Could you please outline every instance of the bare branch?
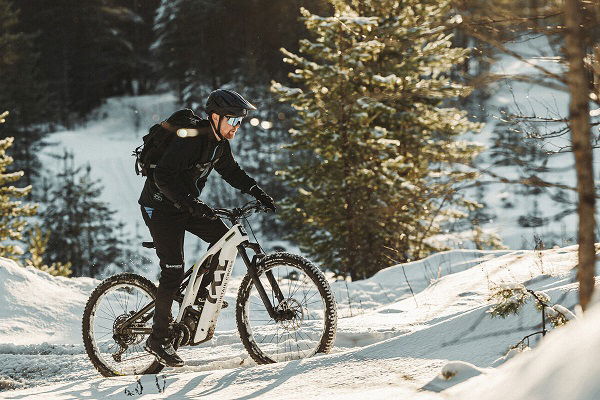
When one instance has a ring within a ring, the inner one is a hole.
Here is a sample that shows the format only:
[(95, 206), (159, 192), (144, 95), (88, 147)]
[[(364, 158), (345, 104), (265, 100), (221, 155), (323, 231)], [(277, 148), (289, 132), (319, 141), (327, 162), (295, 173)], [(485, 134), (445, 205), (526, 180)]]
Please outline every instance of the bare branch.
[(471, 166), (481, 173), (489, 176), (496, 179), (501, 183), (512, 184), (519, 184), (528, 186), (545, 187), (553, 187), (572, 191), (577, 192), (577, 188), (562, 184), (558, 183), (554, 183), (546, 181), (536, 176), (525, 177), (516, 179), (510, 179), (499, 175), (487, 169), (483, 169), (476, 166)]
[[(553, 78), (557, 80), (567, 86), (566, 80), (561, 76), (552, 72), (545, 68), (532, 62), (520, 54), (510, 49), (500, 42), (499, 41), (487, 36), (480, 33), (475, 30), (468, 30), (468, 33), (479, 40), (499, 49), (501, 51), (512, 56), (517, 59), (529, 65), (543, 73), (548, 76)], [(568, 90), (566, 88), (562, 90)]]

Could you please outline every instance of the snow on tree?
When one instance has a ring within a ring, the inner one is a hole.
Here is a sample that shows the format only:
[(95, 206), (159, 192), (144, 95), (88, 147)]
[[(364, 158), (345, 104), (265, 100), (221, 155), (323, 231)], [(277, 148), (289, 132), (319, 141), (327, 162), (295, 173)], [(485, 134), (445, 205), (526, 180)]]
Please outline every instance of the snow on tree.
[[(24, 203), (17, 199), (25, 197), (31, 190), (31, 186), (20, 188), (16, 187), (11, 184), (17, 181), (23, 176), (23, 171), (10, 172), (6, 171), (13, 162), (13, 158), (7, 155), (7, 151), (12, 144), (14, 139), (10, 137), (4, 139), (0, 140), (0, 257), (15, 258), (23, 254), (22, 248), (18, 242), (23, 240), (22, 234), (27, 222), (21, 217), (31, 216), (36, 213), (36, 206)], [(0, 117), (0, 121), (3, 121), (8, 113), (3, 113)]]
[(456, 24), (460, 19), (451, 16), (450, 1), (371, 1), (330, 0), (335, 12), (333, 17), (321, 17), (301, 8), (304, 23), (313, 38), (301, 40), (299, 55), (283, 49), (284, 60), (295, 69), (289, 76), (298, 87), (289, 87), (273, 81), (272, 88), (284, 102), (290, 103), (297, 113), (290, 133), (293, 143), (288, 148), (296, 161), (280, 174), (297, 190), (284, 206), (284, 216), (295, 224), (293, 237), (306, 252), (340, 275), (349, 275), (354, 279), (366, 278), (389, 264), (389, 255), (393, 254), (396, 261), (414, 260), (443, 249), (427, 243), (426, 239), (442, 232), (448, 223), (467, 217), (469, 210), (479, 206), (456, 189), (478, 177), (467, 166), (482, 149), (480, 145), (460, 138), (461, 134), (480, 131), (481, 124), (470, 122), (465, 111), (446, 106), (449, 100), (469, 94), (472, 89), (451, 80), (450, 71), (464, 60), (469, 50), (451, 47), (452, 34), (447, 33), (447, 26)]
[(488, 311), (491, 317), (498, 317), (505, 318), (511, 315), (517, 315), (530, 300), (534, 301), (535, 309), (541, 313), (541, 330), (527, 335), (515, 345), (511, 347), (511, 350), (517, 348), (523, 349), (528, 347), (530, 337), (541, 334), (543, 337), (548, 332), (546, 328), (546, 322), (548, 321), (555, 327), (563, 326), (569, 321), (575, 319), (575, 315), (565, 307), (559, 304), (550, 305), (551, 298), (548, 294), (542, 291), (535, 291), (527, 288), (522, 284), (502, 284), (491, 289), (491, 294), (489, 300), (494, 302)]

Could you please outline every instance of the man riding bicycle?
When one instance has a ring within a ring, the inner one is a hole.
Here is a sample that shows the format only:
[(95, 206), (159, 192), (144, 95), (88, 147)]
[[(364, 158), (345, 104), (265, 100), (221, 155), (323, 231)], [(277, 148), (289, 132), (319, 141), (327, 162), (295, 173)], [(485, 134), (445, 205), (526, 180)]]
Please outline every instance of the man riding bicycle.
[[(227, 227), (215, 214), (211, 207), (198, 199), (209, 175), (213, 168), (233, 187), (253, 196), (266, 208), (275, 211), (274, 200), (258, 186), (255, 180), (247, 175), (234, 159), (229, 142), (235, 135), (248, 111), (257, 109), (239, 94), (230, 90), (220, 89), (212, 92), (208, 97), (205, 108), (209, 119), (201, 119), (189, 109), (180, 110), (171, 115), (168, 119), (150, 129), (163, 129), (174, 135), (156, 164), (149, 166), (150, 171), (139, 199), (143, 218), (150, 231), (160, 262), (161, 272), (155, 305), (152, 332), (145, 344), (145, 349), (156, 357), (158, 361), (167, 366), (183, 366), (183, 361), (176, 353), (171, 343), (169, 324), (172, 302), (184, 277), (184, 261), (183, 246), (185, 230), (208, 242), (210, 247), (228, 231)], [(200, 287), (205, 288), (212, 281), (212, 274), (207, 273)]]

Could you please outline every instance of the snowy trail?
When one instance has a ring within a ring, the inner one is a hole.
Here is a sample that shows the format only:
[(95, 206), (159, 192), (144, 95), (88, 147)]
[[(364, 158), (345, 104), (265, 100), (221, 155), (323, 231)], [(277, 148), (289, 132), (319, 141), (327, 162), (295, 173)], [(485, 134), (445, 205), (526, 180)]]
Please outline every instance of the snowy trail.
[(376, 360), (360, 359), (347, 356), (323, 356), (307, 360), (287, 362), (273, 365), (203, 372), (168, 373), (144, 376), (138, 379), (131, 377), (104, 379), (81, 380), (0, 394), (1, 398), (20, 399), (36, 396), (47, 398), (104, 398), (127, 399), (133, 396), (141, 398), (155, 398), (161, 396), (172, 398), (200, 398), (204, 396), (215, 395), (221, 398), (314, 398), (318, 397), (337, 398), (354, 397), (359, 390), (361, 396), (377, 396), (373, 398), (400, 398), (397, 396), (409, 396), (416, 399), (438, 399), (439, 395), (427, 392), (417, 393), (418, 388), (410, 374), (422, 373), (415, 365), (414, 360), (400, 360), (388, 362), (384, 365)]
[[(99, 376), (89, 362), (81, 344), (80, 319), (84, 304), (90, 291), (98, 284), (98, 280), (55, 278), (36, 270), (22, 268), (13, 264), (7, 264), (2, 272), (6, 290), (4, 301), (12, 306), (12, 310), (0, 315), (0, 375), (6, 378), (6, 384), (13, 384), (19, 388), (75, 379), (93, 379)], [(427, 259), (400, 267), (393, 267), (381, 272), (369, 280), (346, 284), (342, 282), (333, 283), (332, 288), (339, 303), (339, 324), (335, 352), (346, 352), (409, 332), (398, 323), (398, 310), (387, 307), (402, 299), (413, 300), (404, 277), (405, 272), (414, 292), (422, 291), (433, 277), (467, 269), (480, 262), (482, 258), (497, 257), (505, 252), (488, 252), (454, 251), (433, 256)], [(241, 343), (235, 329), (233, 306), (222, 313), (217, 334), (212, 341), (199, 347), (181, 349), (181, 353), (188, 365), (180, 370), (165, 370), (165, 373), (200, 372), (253, 365)], [(45, 288), (41, 300), (27, 299), (27, 291), (33, 288), (40, 291)], [(234, 304), (238, 278), (234, 278), (227, 298), (230, 304)], [(20, 332), (14, 331), (14, 323), (19, 320), (23, 320)], [(55, 334), (53, 345), (46, 344), (57, 331), (64, 335)], [(51, 315), (64, 315), (60, 320), (52, 318)], [(40, 335), (40, 326), (44, 326), (46, 333)]]
[[(494, 366), (510, 346), (535, 329), (540, 315), (531, 308), (514, 317), (492, 320), (486, 313), (490, 288), (503, 283), (525, 283), (530, 289), (547, 291), (552, 300), (572, 309), (576, 301), (573, 267), (576, 259), (576, 247), (543, 251), (496, 252), (454, 251), (437, 254), (417, 262), (391, 267), (366, 280), (353, 283), (336, 282), (331, 285), (341, 307), (335, 353), (304, 360), (256, 367), (248, 357), (235, 332), (232, 306), (224, 311), (215, 340), (199, 347), (181, 349), (181, 355), (188, 364), (182, 369), (166, 369), (157, 375), (139, 377), (99, 378), (83, 351), (79, 337), (64, 338), (61, 345), (35, 344), (35, 330), (22, 335), (20, 344), (0, 344), (0, 376), (22, 389), (0, 392), (0, 398), (14, 399), (31, 398), (130, 398), (134, 396), (144, 398), (187, 398), (217, 395), (223, 398), (247, 398), (302, 397), (363, 398), (370, 395), (379, 398), (397, 398), (402, 397), (432, 399), (448, 398), (442, 390), (459, 382), (447, 383), (439, 378), (440, 369), (452, 360), (460, 360), (484, 369)], [(17, 278), (3, 288), (8, 301), (12, 293), (19, 293), (18, 280), (22, 286), (45, 276), (41, 273), (8, 264), (2, 268)], [(11, 320), (10, 314), (0, 321), (0, 343), (13, 336), (2, 330)], [(31, 314), (29, 322), (35, 326), (36, 316)], [(232, 290), (228, 295), (231, 305), (235, 294)], [(46, 277), (51, 285), (56, 278)], [(24, 344), (28, 336), (33, 344)]]

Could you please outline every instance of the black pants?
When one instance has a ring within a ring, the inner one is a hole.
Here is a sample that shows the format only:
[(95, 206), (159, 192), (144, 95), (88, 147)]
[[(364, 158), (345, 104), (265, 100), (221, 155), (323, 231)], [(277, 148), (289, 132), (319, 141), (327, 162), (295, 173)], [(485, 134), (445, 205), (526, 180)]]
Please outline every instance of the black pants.
[[(168, 326), (173, 298), (182, 282), (184, 274), (184, 237), (186, 230), (212, 245), (220, 239), (228, 230), (227, 226), (219, 219), (213, 220), (195, 217), (186, 212), (177, 210), (160, 210), (141, 207), (142, 214), (145, 222), (149, 229), (155, 245), (157, 255), (160, 261), (161, 273), (158, 289), (153, 322), (153, 336), (159, 338), (168, 336)], [(203, 283), (209, 284), (210, 280), (203, 279)]]

